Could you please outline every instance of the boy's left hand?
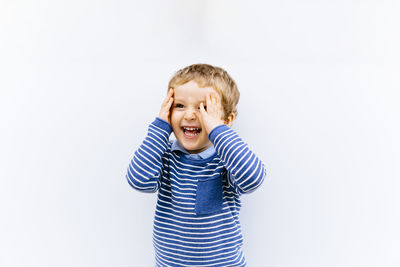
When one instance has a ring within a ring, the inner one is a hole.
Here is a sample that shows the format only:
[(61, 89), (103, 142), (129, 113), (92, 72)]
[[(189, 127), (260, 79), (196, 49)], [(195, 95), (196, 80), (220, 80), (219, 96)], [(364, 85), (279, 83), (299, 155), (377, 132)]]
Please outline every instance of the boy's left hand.
[(216, 127), (220, 125), (224, 124), (223, 115), (224, 114), (221, 103), (220, 98), (215, 92), (211, 92), (213, 93), (207, 93), (206, 98), (206, 105), (207, 111), (204, 107), (204, 103), (200, 103), (200, 112), (201, 114), (200, 119), (202, 124), (205, 128), (207, 135)]

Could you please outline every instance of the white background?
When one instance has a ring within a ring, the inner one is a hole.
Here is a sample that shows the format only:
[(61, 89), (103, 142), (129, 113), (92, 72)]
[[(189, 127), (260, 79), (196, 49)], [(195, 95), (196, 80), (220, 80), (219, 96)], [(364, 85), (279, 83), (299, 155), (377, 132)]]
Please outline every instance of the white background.
[(208, 63), (225, 68), (237, 82), (240, 90), (239, 115), (233, 127), (263, 161), (269, 170), (267, 179), (259, 190), (243, 197), (241, 217), (245, 242), (244, 249), (249, 266), (288, 267), (391, 267), (400, 266), (400, 152), (400, 106), (400, 2), (395, 0), (224, 1), (219, 0), (145, 1), (92, 1), (88, 0), (50, 1), (0, 0), (0, 266), (74, 267), (103, 266), (153, 266), (152, 227), (156, 195), (140, 193), (130, 188), (124, 177), (130, 158), (145, 136), (148, 125), (157, 116), (171, 76), (179, 69), (193, 63)]

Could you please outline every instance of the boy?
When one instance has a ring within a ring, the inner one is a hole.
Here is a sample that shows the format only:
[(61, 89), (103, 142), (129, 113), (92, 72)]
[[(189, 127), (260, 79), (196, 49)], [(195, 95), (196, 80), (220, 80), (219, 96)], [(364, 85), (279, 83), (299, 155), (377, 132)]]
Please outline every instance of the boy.
[[(148, 134), (134, 155), (128, 168), (126, 177), (131, 187), (144, 192), (158, 192), (158, 196), (153, 229), (153, 238), (156, 266), (246, 266), (246, 261), (241, 248), (243, 241), (239, 219), (241, 203), (239, 198), (241, 194), (252, 192), (262, 184), (266, 173), (264, 165), (241, 139), (235, 131), (230, 128), (237, 114), (236, 108), (239, 98), (239, 92), (233, 79), (221, 68), (205, 64), (195, 64), (180, 70), (170, 79), (168, 94), (162, 104), (159, 116), (149, 126)], [(168, 140), (172, 130), (176, 138), (173, 142)]]

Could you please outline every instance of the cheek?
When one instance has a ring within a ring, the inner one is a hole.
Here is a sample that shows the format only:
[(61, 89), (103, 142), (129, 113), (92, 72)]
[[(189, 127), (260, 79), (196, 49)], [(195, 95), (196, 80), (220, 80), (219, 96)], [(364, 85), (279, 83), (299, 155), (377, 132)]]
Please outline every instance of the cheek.
[(173, 128), (175, 127), (179, 127), (180, 120), (178, 115), (180, 115), (176, 112), (172, 112), (174, 113), (171, 113), (171, 123)]

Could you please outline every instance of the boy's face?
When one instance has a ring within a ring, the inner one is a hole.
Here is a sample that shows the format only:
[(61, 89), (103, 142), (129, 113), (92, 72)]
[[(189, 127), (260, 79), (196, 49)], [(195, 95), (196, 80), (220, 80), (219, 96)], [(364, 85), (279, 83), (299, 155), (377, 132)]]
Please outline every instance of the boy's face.
[(190, 81), (185, 84), (178, 86), (174, 88), (174, 101), (171, 108), (171, 124), (174, 134), (181, 145), (191, 154), (202, 152), (208, 148), (213, 144), (208, 140), (208, 135), (200, 119), (201, 114), (200, 111), (200, 103), (203, 102), (203, 105), (206, 106), (206, 94), (209, 92), (213, 92), (218, 93), (211, 87), (199, 88), (196, 82)]

